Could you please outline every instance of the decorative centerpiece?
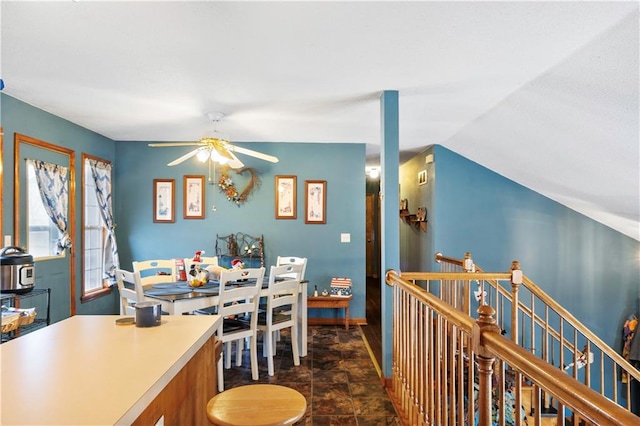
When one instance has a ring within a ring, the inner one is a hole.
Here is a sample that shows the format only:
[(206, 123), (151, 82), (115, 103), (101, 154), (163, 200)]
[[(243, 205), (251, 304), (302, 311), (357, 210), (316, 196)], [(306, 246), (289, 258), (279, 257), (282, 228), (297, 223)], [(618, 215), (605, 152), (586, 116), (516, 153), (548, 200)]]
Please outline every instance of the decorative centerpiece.
[(245, 268), (245, 264), (241, 259), (237, 258), (231, 261), (232, 270), (238, 270), (243, 269)]
[[(237, 258), (231, 261), (231, 263), (232, 268), (230, 269), (236, 271), (241, 270), (245, 268), (245, 264), (241, 259)], [(246, 279), (238, 279), (238, 281), (244, 282), (248, 280)]]
[(209, 280), (203, 272), (207, 272), (201, 270), (199, 265), (192, 265), (192, 268), (190, 272), (193, 271), (195, 275), (188, 282), (189, 286), (195, 288), (203, 286)]
[(196, 252), (191, 264), (189, 274), (188, 285), (191, 287), (200, 287), (205, 285), (210, 281), (219, 281), (221, 271), (226, 270), (226, 268), (215, 264), (211, 264), (203, 268), (201, 260), (206, 251), (202, 250)]
[(206, 252), (203, 250), (199, 251), (196, 251), (193, 261), (190, 268), (189, 274), (191, 277), (188, 281), (189, 286), (195, 288), (203, 286), (207, 283), (209, 278), (209, 274), (207, 270), (201, 268), (201, 256)]

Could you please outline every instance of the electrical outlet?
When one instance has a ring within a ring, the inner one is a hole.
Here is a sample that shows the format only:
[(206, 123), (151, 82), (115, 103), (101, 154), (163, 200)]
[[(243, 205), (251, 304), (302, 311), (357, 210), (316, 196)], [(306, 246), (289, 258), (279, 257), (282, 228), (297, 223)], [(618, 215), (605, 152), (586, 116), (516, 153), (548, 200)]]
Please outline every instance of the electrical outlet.
[(4, 247), (12, 246), (11, 245), (12, 243), (12, 239), (11, 235), (5, 235), (4, 238)]
[(341, 233), (341, 242), (344, 243), (349, 243), (350, 241), (350, 233)]

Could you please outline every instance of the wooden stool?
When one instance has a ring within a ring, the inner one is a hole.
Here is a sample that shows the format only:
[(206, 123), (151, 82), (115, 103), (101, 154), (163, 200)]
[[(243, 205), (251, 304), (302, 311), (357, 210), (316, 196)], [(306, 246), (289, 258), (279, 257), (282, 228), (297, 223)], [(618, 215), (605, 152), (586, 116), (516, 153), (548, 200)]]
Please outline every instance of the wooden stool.
[(304, 396), (294, 389), (278, 385), (264, 384), (255, 384), (232, 388), (216, 395), (207, 403), (207, 414), (209, 421), (218, 426), (270, 426), (291, 425), (302, 418), (306, 411), (306, 400)]

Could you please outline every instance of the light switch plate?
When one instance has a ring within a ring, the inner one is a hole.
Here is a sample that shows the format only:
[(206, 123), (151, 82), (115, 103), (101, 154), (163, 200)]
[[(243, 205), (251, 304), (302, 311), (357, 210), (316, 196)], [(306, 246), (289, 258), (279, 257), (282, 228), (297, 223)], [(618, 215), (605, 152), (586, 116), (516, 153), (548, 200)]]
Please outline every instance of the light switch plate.
[(349, 243), (350, 241), (350, 233), (341, 233), (341, 242), (344, 243)]
[(4, 238), (4, 247), (12, 246), (11, 245), (12, 243), (12, 239), (11, 235), (5, 235)]

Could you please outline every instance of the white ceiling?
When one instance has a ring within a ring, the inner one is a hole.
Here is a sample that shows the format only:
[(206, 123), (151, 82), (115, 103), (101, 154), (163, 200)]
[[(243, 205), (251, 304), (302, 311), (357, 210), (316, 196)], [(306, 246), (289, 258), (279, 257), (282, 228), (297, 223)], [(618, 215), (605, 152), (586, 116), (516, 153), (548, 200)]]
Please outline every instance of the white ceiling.
[(207, 112), (222, 112), (227, 115), (217, 128), (235, 141), (367, 143), (368, 164), (377, 162), (380, 140), (380, 91), (399, 90), (402, 161), (432, 144), (441, 144), (495, 171), (640, 241), (639, 66), (639, 2), (358, 2), (215, 2), (211, 1), (143, 2), (68, 1), (22, 2), (2, 0), (0, 74), (5, 83), (5, 93), (116, 140), (180, 141), (197, 139), (213, 130)]

